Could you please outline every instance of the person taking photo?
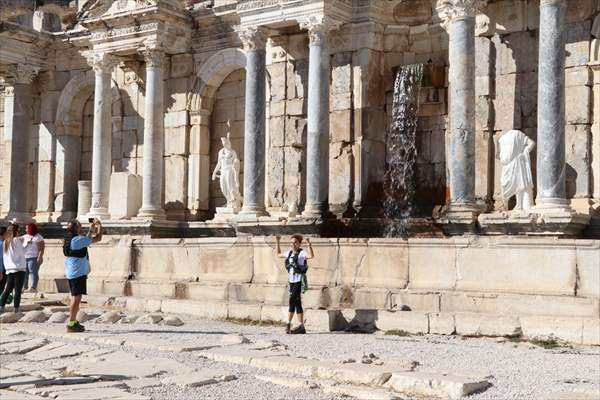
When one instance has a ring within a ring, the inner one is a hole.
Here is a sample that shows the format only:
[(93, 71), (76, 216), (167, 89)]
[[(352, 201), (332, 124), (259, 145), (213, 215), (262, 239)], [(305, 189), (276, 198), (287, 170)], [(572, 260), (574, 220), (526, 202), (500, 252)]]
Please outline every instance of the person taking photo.
[(3, 263), (6, 275), (6, 287), (0, 298), (0, 314), (4, 313), (4, 308), (12, 291), (14, 291), (14, 312), (18, 314), (19, 310), (22, 290), (26, 274), (26, 266), (24, 242), (24, 236), (18, 236), (18, 225), (13, 222), (8, 227), (4, 233), (3, 237), (2, 252)]
[(90, 226), (87, 234), (83, 235), (81, 223), (74, 218), (67, 226), (67, 234), (64, 240), (63, 247), (63, 252), (66, 257), (65, 266), (65, 275), (69, 284), (71, 296), (70, 310), (69, 320), (67, 324), (67, 332), (84, 332), (86, 328), (77, 321), (76, 317), (79, 310), (82, 296), (87, 294), (87, 277), (91, 270), (89, 260), (88, 247), (92, 244), (101, 241), (102, 237), (102, 227), (101, 222), (97, 219), (90, 220)]
[[(288, 289), (289, 295), (288, 322), (286, 326), (286, 334), (305, 334), (306, 330), (304, 326), (304, 315), (301, 298), (302, 293), (307, 290), (307, 284), (306, 275), (308, 267), (307, 260), (314, 258), (314, 252), (309, 239), (305, 239), (308, 245), (308, 255), (300, 246), (303, 240), (302, 236), (298, 234), (294, 234), (291, 238), (291, 249), (283, 254), (280, 247), (280, 237), (276, 236), (276, 247), (277, 257), (285, 259), (285, 267), (288, 274)], [(292, 330), (291, 325), (294, 314), (296, 314), (299, 322), (299, 326)]]

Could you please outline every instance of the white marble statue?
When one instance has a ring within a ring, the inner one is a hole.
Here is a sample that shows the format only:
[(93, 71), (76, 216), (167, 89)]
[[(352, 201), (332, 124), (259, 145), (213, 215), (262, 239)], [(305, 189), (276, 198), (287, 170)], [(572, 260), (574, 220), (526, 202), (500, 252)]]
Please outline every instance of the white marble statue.
[(496, 158), (499, 159), (502, 165), (501, 182), (503, 201), (506, 209), (508, 209), (508, 201), (513, 195), (516, 196), (516, 205), (514, 210), (527, 210), (533, 207), (533, 182), (531, 170), (530, 153), (535, 146), (535, 142), (526, 136), (523, 132), (516, 130), (510, 130), (502, 135), (498, 140), (496, 148)]
[(221, 138), (223, 148), (219, 151), (217, 164), (212, 174), (212, 178), (213, 182), (218, 176), (220, 179), (220, 188), (227, 202), (227, 207), (236, 210), (241, 207), (242, 199), (239, 190), (239, 183), (240, 161), (235, 151), (231, 145), (229, 132), (227, 136)]

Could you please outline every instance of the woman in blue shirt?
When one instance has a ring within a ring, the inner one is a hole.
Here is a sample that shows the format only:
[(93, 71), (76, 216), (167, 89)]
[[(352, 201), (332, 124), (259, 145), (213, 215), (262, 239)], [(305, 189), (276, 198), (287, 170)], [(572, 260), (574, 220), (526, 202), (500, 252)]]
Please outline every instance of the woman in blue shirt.
[(68, 281), (71, 293), (70, 316), (67, 326), (67, 332), (83, 332), (85, 327), (77, 321), (76, 316), (79, 310), (82, 296), (87, 294), (87, 276), (90, 272), (90, 265), (89, 261), (88, 248), (91, 244), (99, 242), (102, 238), (102, 226), (99, 220), (95, 219), (91, 223), (87, 235), (82, 235), (82, 228), (81, 224), (78, 220), (74, 219), (67, 225), (67, 233), (63, 245), (63, 252), (67, 257), (65, 263), (65, 275)]

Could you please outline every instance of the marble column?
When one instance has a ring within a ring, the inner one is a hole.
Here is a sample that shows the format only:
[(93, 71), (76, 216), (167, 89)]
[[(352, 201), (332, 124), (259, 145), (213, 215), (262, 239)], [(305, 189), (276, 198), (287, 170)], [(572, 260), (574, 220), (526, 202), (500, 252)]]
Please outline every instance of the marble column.
[(464, 212), (469, 214), (478, 213), (475, 204), (475, 18), (478, 10), (485, 2), (478, 0), (447, 0), (442, 2), (446, 12), (450, 38), (449, 51), (450, 119), (450, 145), (447, 162), (450, 174), (450, 213), (457, 212)]
[(111, 120), (111, 79), (112, 71), (117, 63), (117, 58), (105, 53), (93, 53), (88, 58), (88, 62), (93, 68), (95, 75), (94, 100), (94, 109), (92, 147), (92, 201), (88, 216), (106, 220), (110, 218), (108, 208), (111, 168), (112, 131)]
[(329, 32), (339, 24), (325, 17), (319, 18), (314, 17), (300, 23), (301, 27), (308, 30), (309, 40), (309, 69), (307, 107), (307, 129), (306, 202), (303, 216), (310, 217), (318, 217), (328, 210), (329, 156), (329, 103), (330, 59), (328, 40)]
[(7, 85), (4, 99), (5, 103), (4, 115), (5, 119), (4, 123), (5, 137), (10, 138), (10, 143), (4, 143), (9, 146), (10, 156), (9, 201), (7, 219), (15, 219), (19, 222), (24, 223), (32, 220), (29, 208), (29, 177), (30, 173), (29, 158), (30, 151), (29, 147), (33, 121), (32, 110), (31, 83), (40, 68), (20, 64), (13, 67), (7, 80)]
[(540, 7), (539, 56), (538, 75), (537, 170), (537, 189), (536, 208), (569, 209), (569, 203), (566, 197), (565, 165), (565, 50), (566, 32), (565, 28), (567, 4), (565, 0), (540, 0)]
[(163, 165), (164, 141), (164, 83), (163, 78), (164, 54), (161, 50), (153, 49), (146, 49), (143, 53), (146, 64), (146, 80), (144, 128), (143, 163), (143, 174), (142, 207), (138, 214), (138, 218), (164, 220), (165, 214), (162, 205), (163, 181), (164, 169)]
[(265, 215), (265, 143), (266, 77), (266, 53), (265, 49), (267, 37), (266, 31), (259, 27), (237, 28), (240, 39), (244, 47), (246, 58), (245, 120), (243, 173), (244, 177), (243, 202), (241, 213), (256, 216)]

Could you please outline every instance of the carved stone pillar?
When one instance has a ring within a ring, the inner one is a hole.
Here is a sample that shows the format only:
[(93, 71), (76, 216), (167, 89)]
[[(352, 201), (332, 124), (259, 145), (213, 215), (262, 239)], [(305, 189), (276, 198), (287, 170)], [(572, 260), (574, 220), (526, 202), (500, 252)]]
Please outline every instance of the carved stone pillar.
[(247, 59), (246, 70), (245, 115), (244, 152), (244, 181), (243, 204), (241, 213), (257, 217), (265, 214), (265, 119), (266, 101), (265, 97), (266, 55), (265, 49), (267, 37), (267, 32), (259, 27), (237, 28), (238, 34), (243, 44)]
[(31, 215), (29, 211), (29, 147), (32, 128), (32, 102), (30, 85), (40, 68), (20, 64), (13, 67), (10, 71), (10, 75), (7, 79), (7, 86), (4, 99), (5, 103), (5, 118), (4, 125), (5, 137), (10, 139), (5, 143), (6, 151), (10, 152), (10, 156), (5, 153), (6, 158), (10, 160), (10, 175), (8, 193), (8, 210), (7, 219), (15, 219), (19, 222), (23, 223), (31, 220)]
[(166, 216), (162, 206), (163, 174), (164, 133), (163, 69), (164, 65), (164, 53), (157, 49), (146, 49), (143, 53), (146, 64), (146, 82), (144, 128), (142, 206), (138, 214), (138, 218), (163, 220)]
[(539, 59), (538, 72), (538, 89), (537, 180), (537, 189), (536, 208), (542, 208), (569, 210), (569, 202), (566, 197), (566, 183), (565, 176), (566, 172), (565, 155), (565, 50), (566, 32), (565, 28), (567, 4), (565, 0), (541, 0), (540, 5)]
[(328, 210), (329, 154), (329, 93), (330, 71), (330, 56), (328, 47), (329, 32), (340, 24), (326, 17), (317, 18), (313, 17), (300, 23), (301, 27), (308, 30), (309, 38), (309, 70), (307, 108), (307, 163), (306, 167), (307, 181), (306, 203), (303, 216), (310, 217), (320, 217)]
[(448, 217), (451, 221), (457, 219), (459, 223), (474, 223), (478, 210), (475, 205), (475, 17), (479, 8), (487, 2), (480, 0), (442, 0), (440, 4), (447, 20), (450, 38), (449, 55), (450, 115), (450, 146), (447, 158), (447, 163), (450, 174), (450, 203)]
[(88, 58), (89, 65), (93, 68), (95, 75), (94, 106), (92, 160), (92, 201), (89, 216), (107, 220), (110, 216), (108, 210), (111, 168), (112, 131), (111, 120), (111, 79), (112, 71), (118, 62), (116, 58), (106, 53), (93, 53)]

